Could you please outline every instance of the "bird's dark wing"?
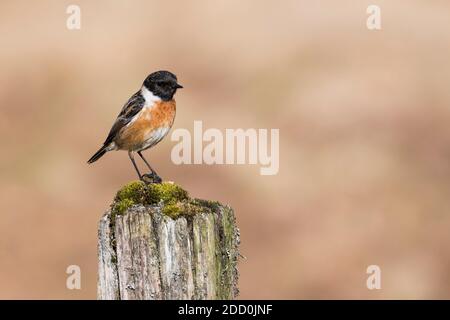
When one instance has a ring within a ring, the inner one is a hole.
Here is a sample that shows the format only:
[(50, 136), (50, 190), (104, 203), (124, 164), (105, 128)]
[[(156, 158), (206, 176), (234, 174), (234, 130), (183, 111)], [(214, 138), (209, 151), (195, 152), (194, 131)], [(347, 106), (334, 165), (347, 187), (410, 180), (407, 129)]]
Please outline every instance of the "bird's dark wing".
[(104, 146), (108, 146), (114, 139), (119, 131), (132, 120), (132, 119), (143, 107), (145, 103), (145, 100), (140, 93), (140, 90), (131, 97), (123, 107), (111, 129), (104, 143)]

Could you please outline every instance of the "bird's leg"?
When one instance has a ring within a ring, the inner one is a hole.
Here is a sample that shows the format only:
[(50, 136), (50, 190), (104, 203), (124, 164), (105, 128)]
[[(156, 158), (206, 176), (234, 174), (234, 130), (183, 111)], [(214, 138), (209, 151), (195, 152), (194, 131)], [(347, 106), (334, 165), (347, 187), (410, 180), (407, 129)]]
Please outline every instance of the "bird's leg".
[(161, 183), (162, 181), (162, 180), (156, 172), (150, 165), (147, 161), (143, 156), (140, 150), (139, 152), (138, 150), (138, 154), (142, 159), (150, 170), (151, 171), (151, 175), (146, 174), (145, 173), (143, 177), (148, 177), (152, 179), (152, 182), (157, 183)]
[(138, 154), (142, 159), (145, 163), (152, 173), (156, 174), (156, 171), (154, 170), (153, 169), (147, 161), (143, 156), (141, 152), (141, 151), (136, 152), (138, 153)]
[(132, 154), (132, 151), (128, 151), (128, 154), (131, 161), (139, 177), (139, 179), (143, 181), (143, 178), (135, 162), (134, 157)]

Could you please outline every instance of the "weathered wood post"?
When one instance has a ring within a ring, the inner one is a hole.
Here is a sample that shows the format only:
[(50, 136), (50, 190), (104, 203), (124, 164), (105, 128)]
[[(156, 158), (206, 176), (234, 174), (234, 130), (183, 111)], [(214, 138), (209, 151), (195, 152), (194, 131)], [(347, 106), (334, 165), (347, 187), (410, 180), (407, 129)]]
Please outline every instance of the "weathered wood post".
[(119, 190), (110, 209), (100, 220), (98, 234), (98, 299), (234, 299), (238, 293), (237, 285), (238, 275), (237, 269), (239, 234), (232, 209), (217, 202), (189, 198), (187, 192), (173, 183), (152, 184), (148, 185), (141, 182), (132, 182)]

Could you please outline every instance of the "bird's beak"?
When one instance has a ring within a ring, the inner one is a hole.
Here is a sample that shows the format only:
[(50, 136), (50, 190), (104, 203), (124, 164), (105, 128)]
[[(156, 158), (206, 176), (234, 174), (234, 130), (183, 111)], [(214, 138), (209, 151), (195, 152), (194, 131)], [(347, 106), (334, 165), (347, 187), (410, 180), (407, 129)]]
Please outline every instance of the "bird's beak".
[(177, 83), (176, 86), (177, 89), (179, 89), (183, 88), (183, 86)]

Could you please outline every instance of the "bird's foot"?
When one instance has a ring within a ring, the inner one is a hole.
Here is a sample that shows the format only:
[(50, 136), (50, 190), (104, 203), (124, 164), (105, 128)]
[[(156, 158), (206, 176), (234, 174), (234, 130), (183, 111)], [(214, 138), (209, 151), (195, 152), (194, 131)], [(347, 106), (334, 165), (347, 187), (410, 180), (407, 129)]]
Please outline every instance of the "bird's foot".
[(142, 181), (147, 184), (151, 184), (153, 183), (160, 184), (162, 181), (161, 177), (160, 177), (155, 173), (150, 173), (142, 175), (141, 180)]

